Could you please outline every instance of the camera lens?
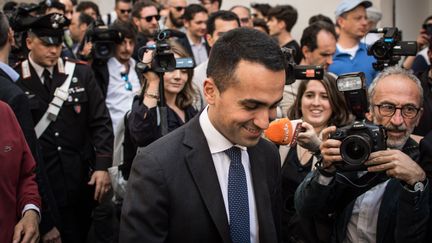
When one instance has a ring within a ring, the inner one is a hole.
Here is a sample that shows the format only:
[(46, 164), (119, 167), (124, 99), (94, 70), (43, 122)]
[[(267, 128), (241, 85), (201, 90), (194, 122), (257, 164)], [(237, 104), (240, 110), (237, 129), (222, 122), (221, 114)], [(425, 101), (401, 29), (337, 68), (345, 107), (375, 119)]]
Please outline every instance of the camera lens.
[(368, 159), (371, 152), (371, 143), (370, 139), (368, 135), (360, 136), (362, 135), (350, 135), (343, 140), (340, 149), (343, 160), (347, 163), (353, 165), (360, 165), (364, 163)]

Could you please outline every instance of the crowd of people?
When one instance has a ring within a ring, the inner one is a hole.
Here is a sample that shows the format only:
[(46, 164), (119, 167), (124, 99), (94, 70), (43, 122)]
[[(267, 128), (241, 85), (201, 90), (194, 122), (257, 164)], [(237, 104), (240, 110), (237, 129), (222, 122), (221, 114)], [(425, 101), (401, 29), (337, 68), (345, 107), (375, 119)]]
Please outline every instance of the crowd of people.
[[(377, 59), (367, 49), (382, 37), (370, 32), (379, 22), (383, 14), (367, 0), (340, 0), (334, 16), (314, 15), (298, 39), (290, 33), (299, 15), (295, 6), (255, 3), (250, 6), (238, 5), (221, 11), (222, 0), (204, 0), (191, 4), (184, 0), (115, 0), (114, 10), (103, 16), (93, 1), (53, 0), (35, 4), (7, 2), (0, 13), (0, 116), (3, 121), (0, 139), (0, 242), (89, 243), (181, 242), (288, 243), (344, 242), (432, 242), (432, 201), (429, 181), (432, 177), (432, 50), (432, 17), (427, 17), (420, 29), (416, 43), (419, 49), (417, 56), (406, 57), (396, 65), (390, 59), (382, 69), (376, 66)], [(263, 135), (274, 119), (300, 120), (294, 144), (278, 144)], [(287, 81), (297, 67), (319, 67), (323, 77), (296, 77), (294, 82)], [(355, 85), (356, 100), (345, 90)]]

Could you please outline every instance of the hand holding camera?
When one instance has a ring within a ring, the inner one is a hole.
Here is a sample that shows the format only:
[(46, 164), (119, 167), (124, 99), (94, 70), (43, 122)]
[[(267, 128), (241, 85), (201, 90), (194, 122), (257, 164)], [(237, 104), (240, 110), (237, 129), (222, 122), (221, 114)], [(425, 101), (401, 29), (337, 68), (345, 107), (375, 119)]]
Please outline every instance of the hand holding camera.
[(302, 122), (301, 125), (302, 128), (299, 133), (297, 137), (297, 143), (302, 147), (312, 152), (317, 152), (320, 150), (321, 140), (313, 127), (313, 126), (306, 122)]
[(369, 160), (364, 164), (369, 167), (367, 168), (368, 172), (386, 172), (387, 175), (405, 182), (410, 185), (414, 185), (415, 183), (420, 181), (424, 181), (426, 177), (425, 173), (416, 162), (411, 159), (408, 155), (399, 150), (387, 150), (379, 151), (371, 153)]

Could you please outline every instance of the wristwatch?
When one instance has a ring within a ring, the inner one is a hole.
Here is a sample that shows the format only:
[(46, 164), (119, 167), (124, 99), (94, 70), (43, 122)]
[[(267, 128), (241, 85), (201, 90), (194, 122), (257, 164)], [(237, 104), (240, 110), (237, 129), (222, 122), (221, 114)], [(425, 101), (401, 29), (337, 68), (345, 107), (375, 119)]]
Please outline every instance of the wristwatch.
[(423, 192), (425, 188), (425, 185), (426, 179), (423, 181), (419, 181), (415, 183), (413, 184), (415, 185), (411, 185), (407, 184), (406, 187), (408, 190), (416, 192)]

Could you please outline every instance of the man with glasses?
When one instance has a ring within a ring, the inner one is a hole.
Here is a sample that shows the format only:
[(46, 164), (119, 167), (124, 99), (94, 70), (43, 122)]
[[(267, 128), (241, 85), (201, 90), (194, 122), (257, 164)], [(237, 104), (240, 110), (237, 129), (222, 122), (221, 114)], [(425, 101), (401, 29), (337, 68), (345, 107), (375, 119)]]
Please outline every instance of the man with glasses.
[(196, 66), (204, 62), (208, 59), (209, 50), (210, 48), (206, 41), (205, 36), (207, 32), (207, 27), (208, 13), (206, 9), (201, 5), (197, 4), (192, 4), (187, 6), (183, 15), (185, 28), (186, 28), (186, 37), (180, 38), (178, 40), (181, 45), (185, 48), (194, 59)]
[(235, 13), (238, 17), (240, 21), (241, 27), (252, 28), (253, 28), (253, 24), (251, 16), (251, 12), (249, 8), (241, 5), (236, 5), (231, 8), (230, 11)]
[[(409, 72), (399, 67), (390, 67), (381, 72), (369, 87), (370, 110), (365, 116), (372, 122), (385, 128), (387, 135), (387, 150), (373, 152), (365, 163), (368, 171), (354, 172), (346, 172), (336, 171), (335, 165), (341, 161), (340, 149), (341, 141), (329, 138), (329, 134), (334, 133), (336, 129), (333, 125), (322, 132), (324, 140), (320, 147), (322, 156), (322, 160), (318, 162), (317, 170), (309, 174), (297, 190), (295, 200), (296, 209), (302, 217), (310, 217), (316, 213), (335, 214), (336, 222), (333, 232), (337, 242), (403, 242), (424, 242), (428, 226), (429, 212), (429, 184), (425, 172), (418, 163), (419, 151), (418, 145), (410, 136), (422, 113), (423, 93), (419, 80)], [(353, 186), (348, 186), (343, 178), (350, 178)]]
[(130, 19), (130, 15), (132, 11), (132, 1), (130, 0), (115, 0), (115, 7), (114, 11), (109, 13), (103, 17), (103, 20), (106, 25), (109, 26), (115, 22), (116, 21), (124, 22), (128, 22)]
[(187, 5), (187, 4), (186, 0), (169, 0), (167, 3), (168, 9), (169, 11), (168, 15), (164, 20), (164, 22), (160, 27), (161, 30), (166, 29), (172, 29), (184, 32), (186, 32), (184, 25), (183, 17), (184, 11)]
[(137, 36), (137, 40), (135, 48), (133, 54), (134, 59), (137, 61), (141, 60), (142, 57), (138, 57), (138, 49), (143, 46), (147, 45), (149, 41), (153, 41), (155, 37), (155, 34), (158, 30), (158, 22), (161, 16), (159, 14), (156, 4), (149, 0), (143, 0), (145, 1), (140, 1), (134, 4), (132, 14), (132, 21), (138, 31)]

